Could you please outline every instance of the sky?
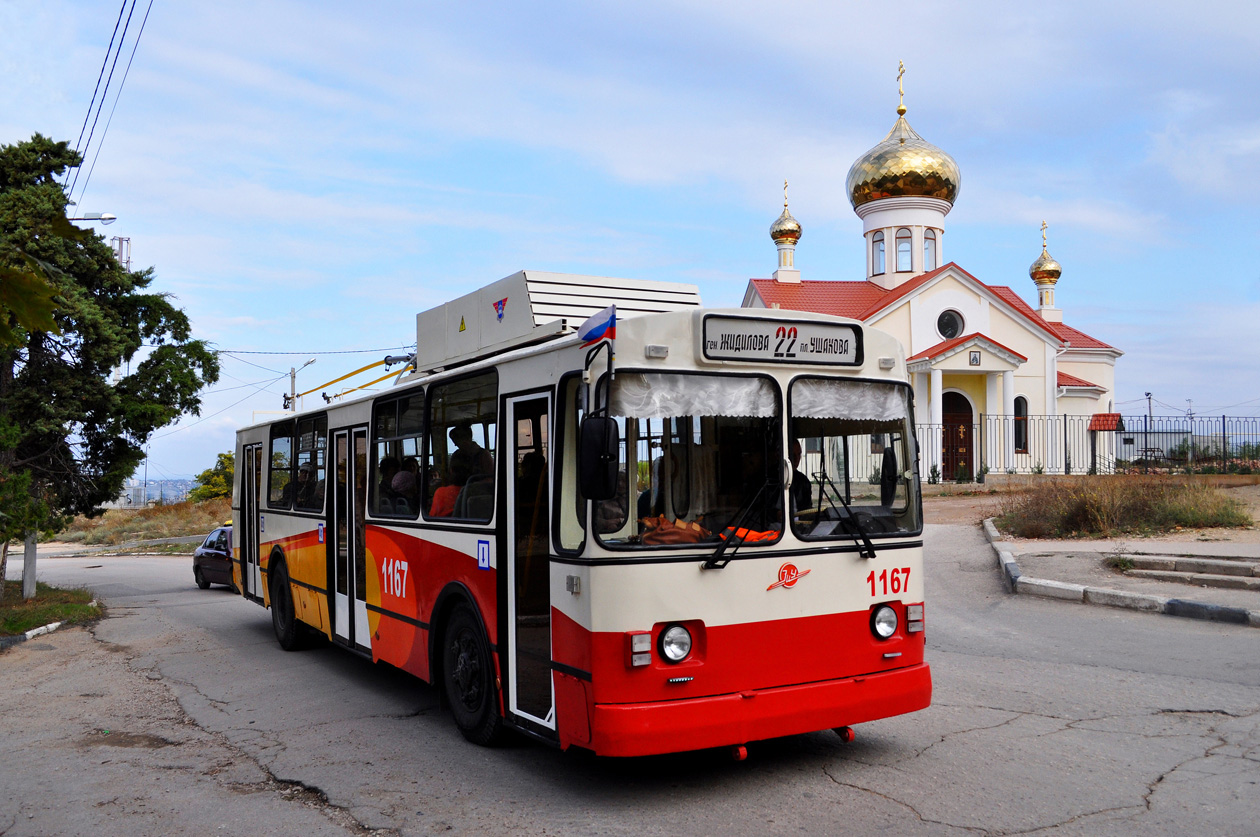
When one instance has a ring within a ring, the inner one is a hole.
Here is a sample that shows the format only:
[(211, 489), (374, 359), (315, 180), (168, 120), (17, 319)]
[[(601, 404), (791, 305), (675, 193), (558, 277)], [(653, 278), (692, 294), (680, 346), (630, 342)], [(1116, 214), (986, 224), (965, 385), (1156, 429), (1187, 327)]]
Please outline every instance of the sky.
[[(767, 230), (781, 210), (783, 180), (804, 233), (795, 257), (804, 279), (864, 279), (861, 226), (844, 193), (851, 162), (882, 139), (896, 118), (898, 60), (904, 60), (906, 117), (919, 134), (957, 159), (963, 186), (945, 225), (944, 255), (986, 283), (1010, 285), (1035, 306), (1028, 266), (1040, 254), (1042, 219), (1063, 274), (1055, 295), (1068, 323), (1125, 351), (1116, 370), (1117, 408), (1141, 414), (1151, 391), (1155, 414), (1260, 415), (1260, 208), (1260, 3), (1015, 3), (681, 2), (371, 3), (138, 0), (76, 190), (77, 211), (114, 213), (119, 221), (97, 232), (131, 238), (133, 267), (154, 267), (154, 289), (171, 294), (201, 336), (222, 351), (222, 379), (204, 393), (202, 413), (153, 434), (149, 478), (191, 476), (233, 447), (235, 429), (281, 407), (290, 368), (317, 358), (296, 376), (299, 393), (415, 342), (415, 313), (523, 269), (695, 283), (708, 307), (739, 306), (749, 277), (769, 277), (777, 261)], [(23, 141), (36, 132), (76, 144), (120, 13), (118, 1), (0, 0), (0, 145)]]

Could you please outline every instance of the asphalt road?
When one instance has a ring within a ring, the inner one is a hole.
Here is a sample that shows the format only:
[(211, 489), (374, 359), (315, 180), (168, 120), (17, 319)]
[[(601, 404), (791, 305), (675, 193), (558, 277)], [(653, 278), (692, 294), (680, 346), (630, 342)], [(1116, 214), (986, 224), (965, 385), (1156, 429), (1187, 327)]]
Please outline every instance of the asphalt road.
[(428, 687), (397, 671), (330, 648), (288, 654), (277, 648), (266, 611), (219, 588), (196, 590), (188, 558), (55, 558), (41, 561), (40, 578), (56, 584), (88, 584), (107, 602), (111, 615), (93, 630), (60, 632), (22, 644), (0, 656), (0, 834), (364, 834), (377, 829), (404, 834), (912, 834), (1255, 834), (1260, 832), (1260, 630), (1004, 594), (980, 530), (970, 526), (928, 526), (927, 631), (935, 688), (933, 707), (921, 713), (859, 726), (854, 744), (825, 732), (753, 745), (744, 763), (713, 752), (623, 761), (560, 753), (528, 742), (490, 751), (464, 743)]

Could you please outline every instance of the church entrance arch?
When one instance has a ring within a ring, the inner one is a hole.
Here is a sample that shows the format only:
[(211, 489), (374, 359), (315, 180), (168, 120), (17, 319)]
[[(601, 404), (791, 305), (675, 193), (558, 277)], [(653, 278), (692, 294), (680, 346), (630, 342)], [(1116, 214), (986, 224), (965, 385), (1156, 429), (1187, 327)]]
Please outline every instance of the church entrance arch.
[(968, 480), (973, 479), (973, 449), (974, 417), (971, 405), (965, 396), (956, 392), (945, 392), (942, 400), (943, 468), (942, 479), (955, 479), (961, 476)]

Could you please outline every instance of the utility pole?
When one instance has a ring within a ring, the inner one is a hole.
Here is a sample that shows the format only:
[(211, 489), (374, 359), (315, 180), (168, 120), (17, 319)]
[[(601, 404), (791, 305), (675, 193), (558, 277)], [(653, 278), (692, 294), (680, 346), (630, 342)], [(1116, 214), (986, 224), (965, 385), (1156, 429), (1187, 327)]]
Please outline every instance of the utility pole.
[(1193, 467), (1195, 456), (1195, 444), (1194, 419), (1192, 399), (1186, 399), (1188, 406), (1187, 412), (1189, 429), (1188, 462), (1189, 466)]
[(290, 376), (290, 380), (291, 384), (290, 393), (287, 399), (286, 408), (293, 412), (297, 412), (296, 391), (296, 376), (297, 372), (315, 362), (317, 358), (311, 358), (300, 367), (291, 367)]
[(1145, 466), (1144, 471), (1149, 473), (1149, 464), (1150, 452), (1149, 437), (1150, 425), (1152, 422), (1151, 392), (1145, 392), (1145, 396), (1148, 402), (1148, 415), (1144, 435), (1144, 444), (1143, 459)]

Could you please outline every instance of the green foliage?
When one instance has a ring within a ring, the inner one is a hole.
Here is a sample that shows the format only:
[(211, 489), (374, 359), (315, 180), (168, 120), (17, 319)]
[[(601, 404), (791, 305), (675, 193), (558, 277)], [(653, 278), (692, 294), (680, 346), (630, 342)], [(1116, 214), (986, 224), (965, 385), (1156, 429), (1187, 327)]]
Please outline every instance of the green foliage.
[(962, 462), (958, 462), (955, 469), (954, 477), (954, 481), (958, 483), (967, 483), (971, 482), (971, 475), (970, 470), (966, 464)]
[(234, 451), (217, 454), (217, 460), (215, 466), (200, 473), (196, 478), (199, 485), (189, 492), (189, 499), (194, 502), (199, 503), (218, 498), (231, 496), (234, 474)]
[(1030, 491), (1008, 497), (996, 522), (1002, 529), (1018, 536), (1031, 538), (1084, 536), (1109, 537), (1129, 533), (1141, 534), (1168, 531), (1180, 528), (1245, 527), (1254, 523), (1239, 502), (1209, 486), (1199, 483), (1183, 483), (1157, 477), (1111, 476), (1069, 480), (1053, 479), (1041, 482)]
[[(155, 430), (200, 409), (199, 391), (218, 377), (218, 358), (202, 341), (193, 339), (188, 318), (163, 294), (150, 291), (153, 270), (129, 272), (121, 267), (103, 238), (89, 231), (77, 231), (66, 221), (67, 198), (55, 177), (81, 161), (65, 142), (55, 142), (37, 134), (29, 141), (0, 147), (0, 264), (10, 270), (35, 274), (56, 291), (50, 326), (37, 288), (27, 286), (35, 298), (7, 306), (2, 313), (13, 343), (0, 342), (0, 490), (6, 515), (0, 522), (0, 537), (20, 537), (27, 532), (59, 528), (69, 514), (96, 512), (101, 503), (114, 497), (142, 459), (144, 443)], [(130, 363), (130, 373), (111, 386), (111, 371)], [(25, 488), (26, 498), (20, 501), (18, 487)]]
[(8, 581), (1, 590), (0, 600), (5, 604), (0, 605), (0, 636), (14, 636), (54, 622), (71, 623), (89, 621), (101, 616), (101, 606), (92, 603), (93, 599), (91, 592), (85, 589), (60, 589), (37, 581), (35, 598), (28, 601), (21, 600), (21, 581)]
[(938, 484), (940, 481), (941, 472), (937, 464), (933, 463), (930, 469), (928, 480), (929, 484)]

